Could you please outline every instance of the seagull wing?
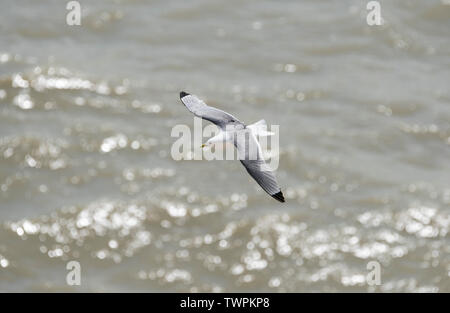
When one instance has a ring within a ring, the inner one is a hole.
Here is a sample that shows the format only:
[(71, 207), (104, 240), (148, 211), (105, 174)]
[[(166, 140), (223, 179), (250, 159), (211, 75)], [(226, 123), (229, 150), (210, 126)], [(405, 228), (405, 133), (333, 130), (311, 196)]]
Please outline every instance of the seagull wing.
[(180, 98), (183, 103), (188, 109), (191, 112), (195, 115), (211, 122), (215, 124), (221, 128), (221, 129), (225, 129), (226, 125), (232, 123), (237, 123), (244, 124), (229, 113), (223, 111), (207, 105), (201, 100), (195, 96), (182, 91), (180, 94)]
[(250, 175), (262, 188), (265, 191), (275, 199), (281, 202), (286, 202), (273, 172), (265, 162), (262, 153), (260, 145), (252, 131), (247, 130), (243, 130), (236, 134), (234, 138), (234, 144), (238, 151), (239, 159)]

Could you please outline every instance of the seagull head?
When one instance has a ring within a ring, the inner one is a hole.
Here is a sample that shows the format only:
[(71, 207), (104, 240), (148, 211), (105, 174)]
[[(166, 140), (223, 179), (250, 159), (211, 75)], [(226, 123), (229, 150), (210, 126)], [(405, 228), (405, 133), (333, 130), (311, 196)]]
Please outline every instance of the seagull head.
[(202, 150), (204, 148), (211, 148), (213, 144), (214, 143), (212, 143), (208, 141), (203, 144), (201, 146)]

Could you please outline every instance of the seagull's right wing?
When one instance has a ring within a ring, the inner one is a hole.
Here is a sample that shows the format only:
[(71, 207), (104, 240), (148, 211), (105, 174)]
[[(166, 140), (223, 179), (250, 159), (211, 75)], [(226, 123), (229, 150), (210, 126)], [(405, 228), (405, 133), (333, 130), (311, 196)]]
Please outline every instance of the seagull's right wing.
[(250, 175), (262, 188), (265, 191), (275, 199), (281, 202), (285, 202), (283, 194), (276, 180), (274, 173), (264, 161), (261, 148), (254, 134), (250, 131), (242, 130), (234, 139), (234, 143), (238, 151), (240, 161)]
[(207, 105), (201, 100), (195, 96), (182, 91), (180, 94), (180, 98), (184, 105), (195, 115), (211, 122), (223, 129), (225, 129), (227, 124), (236, 122), (242, 124), (240, 121), (230, 114), (223, 111)]

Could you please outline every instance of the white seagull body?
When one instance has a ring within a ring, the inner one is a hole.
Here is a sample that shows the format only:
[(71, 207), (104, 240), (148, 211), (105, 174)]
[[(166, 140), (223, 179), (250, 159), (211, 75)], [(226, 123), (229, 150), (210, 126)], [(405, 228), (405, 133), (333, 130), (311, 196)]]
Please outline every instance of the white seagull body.
[(273, 134), (262, 130), (262, 126), (266, 126), (264, 119), (252, 125), (246, 125), (230, 114), (221, 110), (208, 106), (201, 100), (195, 96), (181, 91), (180, 98), (184, 105), (195, 115), (211, 122), (218, 126), (220, 130), (219, 134), (209, 139), (204, 146), (212, 145), (218, 143), (231, 142), (237, 149), (240, 161), (244, 166), (248, 172), (262, 188), (267, 193), (280, 202), (285, 202), (284, 197), (273, 173), (265, 163), (261, 149), (255, 135), (263, 136)]

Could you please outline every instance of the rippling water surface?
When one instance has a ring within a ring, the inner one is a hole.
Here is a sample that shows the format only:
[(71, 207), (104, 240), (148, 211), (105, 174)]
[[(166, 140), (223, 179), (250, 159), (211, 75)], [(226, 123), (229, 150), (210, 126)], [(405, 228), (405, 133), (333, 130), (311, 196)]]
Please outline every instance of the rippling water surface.
[[(450, 292), (450, 63), (450, 5), (448, 1), (380, 1), (385, 25), (371, 28), (366, 23), (366, 1), (146, 1), (82, 1), (82, 26), (70, 27), (65, 24), (65, 1), (0, 1), (0, 291), (274, 291), (278, 292), (311, 291), (411, 291)], [(265, 117), (269, 124), (280, 124), (280, 164), (277, 175), (287, 201), (283, 205), (266, 196), (236, 161), (175, 161), (170, 157), (172, 127), (177, 124), (193, 125), (192, 117), (179, 101), (179, 90), (188, 91), (250, 123)], [(82, 272), (81, 287), (71, 287), (66, 284), (66, 263), (71, 260), (80, 261)], [(368, 261), (381, 263), (381, 286), (369, 286), (365, 280)]]

